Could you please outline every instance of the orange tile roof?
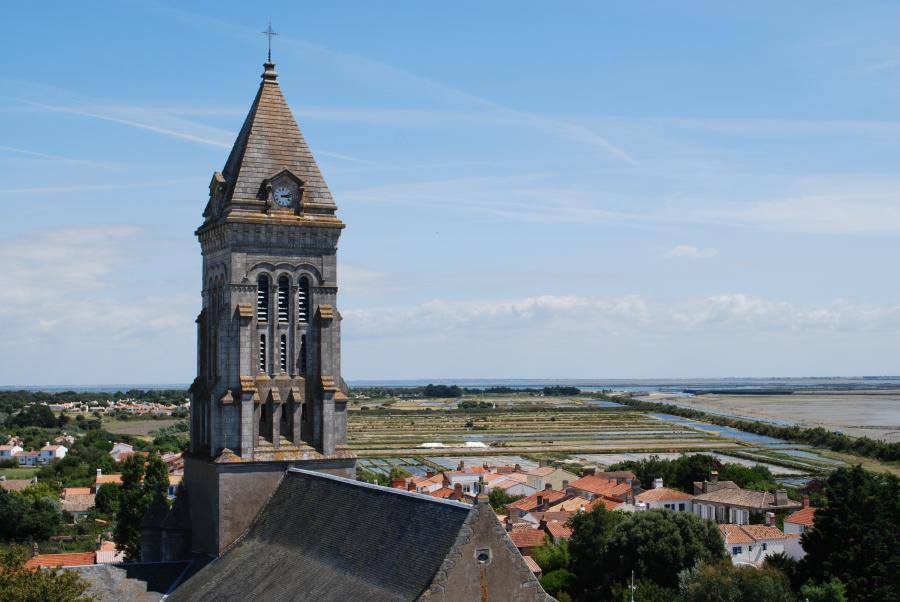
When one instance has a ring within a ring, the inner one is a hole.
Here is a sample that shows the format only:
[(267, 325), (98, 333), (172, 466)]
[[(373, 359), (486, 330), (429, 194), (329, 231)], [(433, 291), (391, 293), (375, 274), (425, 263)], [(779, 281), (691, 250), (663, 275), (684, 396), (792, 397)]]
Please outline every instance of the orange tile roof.
[(761, 540), (772, 540), (785, 539), (784, 533), (777, 528), (764, 525), (749, 525), (721, 524), (719, 527), (726, 544), (751, 544)]
[(74, 495), (88, 495), (92, 493), (91, 488), (89, 487), (70, 487), (63, 489), (63, 498)]
[(544, 499), (548, 500), (549, 504), (557, 503), (567, 496), (565, 492), (554, 490), (542, 490), (542, 491), (532, 494), (522, 499), (507, 505), (507, 508), (513, 508), (525, 511), (530, 511), (538, 508), (537, 498), (540, 496)]
[(567, 539), (571, 537), (573, 532), (571, 528), (560, 522), (553, 521), (546, 523), (546, 529), (554, 539), (562, 538)]
[(571, 483), (570, 487), (589, 492), (593, 494), (606, 497), (621, 498), (629, 491), (631, 490), (631, 486), (626, 483), (617, 484), (616, 481), (593, 475), (588, 475), (577, 480)]
[(601, 497), (597, 497), (592, 501), (590, 503), (586, 508), (587, 512), (588, 511), (594, 510), (597, 506), (602, 505), (604, 506), (606, 510), (613, 510), (617, 508), (622, 505), (622, 502), (618, 502)]
[(645, 502), (655, 502), (675, 500), (680, 501), (692, 500), (693, 496), (683, 492), (665, 487), (659, 487), (641, 493), (634, 498), (638, 501)]
[(575, 512), (583, 507), (587, 507), (590, 503), (590, 500), (577, 496), (571, 499), (566, 500), (550, 507), (547, 512)]
[(542, 530), (530, 528), (521, 528), (510, 531), (509, 535), (514, 545), (518, 548), (528, 548), (541, 546), (545, 544), (546, 533)]
[(523, 558), (526, 564), (530, 570), (534, 573), (540, 573), (543, 571), (540, 567), (532, 557), (524, 554)]
[(29, 559), (25, 564), (26, 568), (53, 567), (82, 566), (95, 564), (95, 552), (91, 552), (56, 554), (40, 554)]
[(793, 513), (784, 519), (784, 522), (789, 523), (803, 525), (811, 528), (814, 524), (816, 508), (811, 507), (807, 507)]
[(431, 492), (428, 492), (427, 495), (434, 497), (443, 498), (447, 498), (454, 493), (454, 489), (446, 487), (441, 488)]
[(95, 481), (96, 485), (111, 484), (116, 484), (118, 485), (122, 483), (122, 474), (110, 474), (108, 475), (99, 475), (95, 477)]

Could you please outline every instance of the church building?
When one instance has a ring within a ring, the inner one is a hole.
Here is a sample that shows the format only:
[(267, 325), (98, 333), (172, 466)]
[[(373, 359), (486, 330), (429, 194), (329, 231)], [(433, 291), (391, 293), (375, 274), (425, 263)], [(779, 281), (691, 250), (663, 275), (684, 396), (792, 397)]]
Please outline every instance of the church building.
[(203, 223), (196, 231), (203, 252), (203, 305), (198, 320), (198, 374), (191, 388), (190, 448), (185, 455), (185, 488), (171, 509), (158, 499), (142, 521), (142, 563), (89, 573), (103, 599), (115, 599), (141, 567), (157, 578), (162, 570), (173, 577), (155, 589), (173, 601), (286, 600), (431, 600), (445, 602), (464, 600), (544, 602), (552, 599), (545, 593), (492, 510), (483, 489), (473, 505), (355, 481), (356, 458), (347, 445), (347, 396), (340, 369), (340, 314), (337, 308), (337, 245), (343, 226), (328, 188), (280, 90), (273, 62), (266, 61), (259, 90), (222, 172), (213, 174)]
[(198, 319), (198, 374), (191, 388), (190, 450), (185, 462), (185, 482), (190, 505), (193, 551), (217, 555), (248, 526), (289, 466), (296, 466), (354, 478), (355, 458), (346, 445), (347, 419), (345, 385), (340, 372), (340, 314), (337, 308), (337, 245), (344, 224), (336, 215), (335, 202), (282, 94), (273, 62), (266, 62), (259, 89), (223, 169), (212, 176), (203, 224), (196, 230), (203, 256), (202, 284), (203, 306)]

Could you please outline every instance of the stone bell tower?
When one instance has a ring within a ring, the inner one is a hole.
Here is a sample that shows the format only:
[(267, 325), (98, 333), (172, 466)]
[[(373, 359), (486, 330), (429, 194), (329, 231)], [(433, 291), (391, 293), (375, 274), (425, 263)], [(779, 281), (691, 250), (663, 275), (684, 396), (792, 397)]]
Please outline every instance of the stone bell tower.
[(265, 64), (261, 84), (223, 170), (213, 174), (203, 223), (196, 231), (203, 255), (202, 310), (198, 317), (198, 374), (191, 388), (190, 447), (185, 466), (194, 551), (218, 554), (246, 529), (289, 465), (354, 478), (356, 458), (347, 447), (346, 388), (340, 373), (340, 314), (337, 309), (337, 244), (344, 224), (335, 214), (335, 202), (282, 94), (273, 62)]

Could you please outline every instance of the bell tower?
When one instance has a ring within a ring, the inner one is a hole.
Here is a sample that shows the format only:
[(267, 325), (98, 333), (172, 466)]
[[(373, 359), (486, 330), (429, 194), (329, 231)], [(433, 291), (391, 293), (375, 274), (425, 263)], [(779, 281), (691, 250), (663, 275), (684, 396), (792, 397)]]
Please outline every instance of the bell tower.
[(266, 61), (259, 89), (222, 171), (213, 173), (203, 223), (196, 231), (203, 254), (202, 309), (197, 319), (198, 374), (191, 388), (190, 448), (185, 466), (187, 491), (191, 512), (193, 550), (216, 555), (243, 532), (290, 465), (354, 478), (355, 458), (347, 446), (346, 387), (340, 373), (340, 314), (337, 308), (337, 245), (344, 224), (336, 215), (335, 202), (281, 92), (273, 62)]

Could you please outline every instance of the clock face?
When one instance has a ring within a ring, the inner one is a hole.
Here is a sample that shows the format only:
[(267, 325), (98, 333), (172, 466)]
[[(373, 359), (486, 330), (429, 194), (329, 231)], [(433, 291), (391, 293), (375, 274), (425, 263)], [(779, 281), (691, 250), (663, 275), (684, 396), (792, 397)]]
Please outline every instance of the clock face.
[(273, 194), (273, 198), (276, 203), (281, 206), (286, 207), (290, 206), (292, 202), (292, 193), (290, 189), (286, 186), (280, 186), (275, 189)]

